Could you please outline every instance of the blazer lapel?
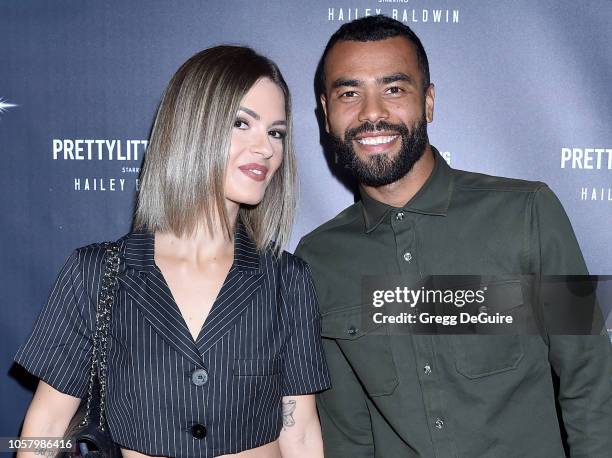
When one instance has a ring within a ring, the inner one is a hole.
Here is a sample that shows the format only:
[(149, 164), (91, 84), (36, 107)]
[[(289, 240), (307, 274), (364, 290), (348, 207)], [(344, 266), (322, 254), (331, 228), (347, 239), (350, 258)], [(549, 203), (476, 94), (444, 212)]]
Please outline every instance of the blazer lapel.
[(196, 342), (196, 346), (202, 354), (211, 349), (218, 340), (230, 330), (248, 307), (253, 303), (255, 294), (261, 286), (263, 282), (263, 274), (258, 274), (248, 275), (233, 269), (232, 268), (205, 322)]
[(212, 348), (216, 342), (233, 327), (248, 307), (255, 301), (256, 295), (265, 278), (260, 266), (260, 257), (255, 245), (242, 225), (238, 224), (235, 234), (234, 257), (233, 264), (227, 276), (195, 343), (180, 311), (154, 260), (154, 237), (151, 233), (134, 232), (125, 239), (124, 260), (126, 267), (119, 277), (122, 286), (138, 307), (155, 331), (174, 349), (197, 364), (202, 366), (202, 354)]
[(198, 365), (202, 365), (201, 356), (198, 352), (188, 328), (173, 298), (171, 293), (154, 261), (154, 239), (152, 234), (144, 233), (131, 233), (126, 240), (124, 254), (124, 261), (127, 268), (119, 277), (120, 285), (132, 299), (154, 330), (174, 349)]
[(247, 308), (255, 302), (257, 292), (261, 287), (264, 281), (264, 275), (260, 267), (260, 259), (259, 254), (254, 243), (248, 235), (244, 227), (240, 223), (235, 233), (234, 262), (196, 341), (197, 350), (202, 354), (211, 349), (218, 340), (222, 337), (235, 325)]

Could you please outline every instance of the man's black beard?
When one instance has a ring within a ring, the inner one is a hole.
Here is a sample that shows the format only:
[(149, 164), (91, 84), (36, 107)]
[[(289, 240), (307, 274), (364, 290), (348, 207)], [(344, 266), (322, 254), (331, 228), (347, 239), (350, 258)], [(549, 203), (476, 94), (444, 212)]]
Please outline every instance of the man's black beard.
[[(405, 124), (391, 124), (381, 120), (375, 124), (367, 122), (356, 128), (345, 130), (344, 141), (338, 136), (334, 134), (330, 134), (337, 153), (341, 161), (353, 174), (359, 183), (369, 186), (378, 187), (390, 184), (405, 176), (422, 156), (428, 143), (427, 124), (424, 114), (421, 120), (417, 121), (410, 131)], [(363, 133), (377, 131), (396, 132), (401, 135), (401, 147), (395, 158), (391, 158), (385, 153), (372, 155), (365, 161), (359, 158), (355, 152), (352, 143), (356, 136)]]

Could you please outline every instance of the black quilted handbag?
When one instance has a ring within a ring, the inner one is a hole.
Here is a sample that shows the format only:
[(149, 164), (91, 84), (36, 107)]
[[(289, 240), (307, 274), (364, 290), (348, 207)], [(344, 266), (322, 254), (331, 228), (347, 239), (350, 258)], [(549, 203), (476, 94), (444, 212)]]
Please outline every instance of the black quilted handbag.
[(122, 454), (119, 446), (113, 442), (106, 421), (106, 390), (108, 337), (111, 320), (112, 307), (118, 287), (118, 275), (120, 259), (119, 252), (119, 246), (115, 243), (106, 243), (105, 261), (96, 313), (96, 327), (94, 335), (87, 396), (73, 417), (64, 436), (64, 442), (70, 441), (71, 449), (63, 450), (57, 454), (57, 458), (65, 458), (79, 456), (91, 458), (103, 457), (108, 458), (121, 458)]

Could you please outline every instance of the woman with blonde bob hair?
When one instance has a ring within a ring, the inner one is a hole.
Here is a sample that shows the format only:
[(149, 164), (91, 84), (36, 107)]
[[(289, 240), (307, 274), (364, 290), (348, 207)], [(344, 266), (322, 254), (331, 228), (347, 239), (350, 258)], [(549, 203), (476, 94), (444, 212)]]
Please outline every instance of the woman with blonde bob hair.
[[(318, 308), (308, 265), (282, 249), (289, 236), (295, 205), (295, 160), (292, 149), (290, 92), (276, 64), (245, 46), (217, 46), (197, 53), (178, 69), (165, 91), (156, 116), (142, 172), (133, 231), (118, 240), (120, 259), (107, 348), (105, 413), (108, 430), (124, 456), (215, 457), (323, 457), (323, 447), (313, 394), (329, 387), (330, 382), (321, 347)], [(100, 243), (75, 250), (66, 262), (28, 340), (14, 359), (40, 380), (22, 429), (22, 437), (61, 437), (87, 391), (97, 307), (106, 248)]]

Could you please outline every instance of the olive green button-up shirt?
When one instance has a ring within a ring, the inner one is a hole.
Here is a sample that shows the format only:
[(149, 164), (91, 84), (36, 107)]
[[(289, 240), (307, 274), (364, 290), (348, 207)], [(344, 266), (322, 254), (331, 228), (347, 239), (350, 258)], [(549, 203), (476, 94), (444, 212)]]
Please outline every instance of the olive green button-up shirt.
[[(558, 399), (572, 457), (612, 457), (612, 351), (607, 336), (561, 336), (513, 335), (493, 336), (380, 334), (361, 329), (361, 282), (364, 275), (400, 275), (409, 284), (416, 284), (428, 275), (455, 275), (586, 274), (586, 267), (567, 216), (553, 192), (543, 183), (509, 179), (453, 170), (434, 149), (435, 167), (424, 187), (402, 208), (389, 207), (362, 193), (362, 199), (302, 239), (295, 253), (311, 265), (321, 311), (323, 340), (333, 387), (317, 396), (327, 458), (463, 457), (467, 458), (562, 457), (565, 451), (554, 401)], [(509, 284), (514, 293), (497, 295), (514, 299), (496, 305), (500, 310), (528, 304), (531, 293), (521, 281)], [(550, 368), (559, 376), (559, 393), (555, 394)]]

